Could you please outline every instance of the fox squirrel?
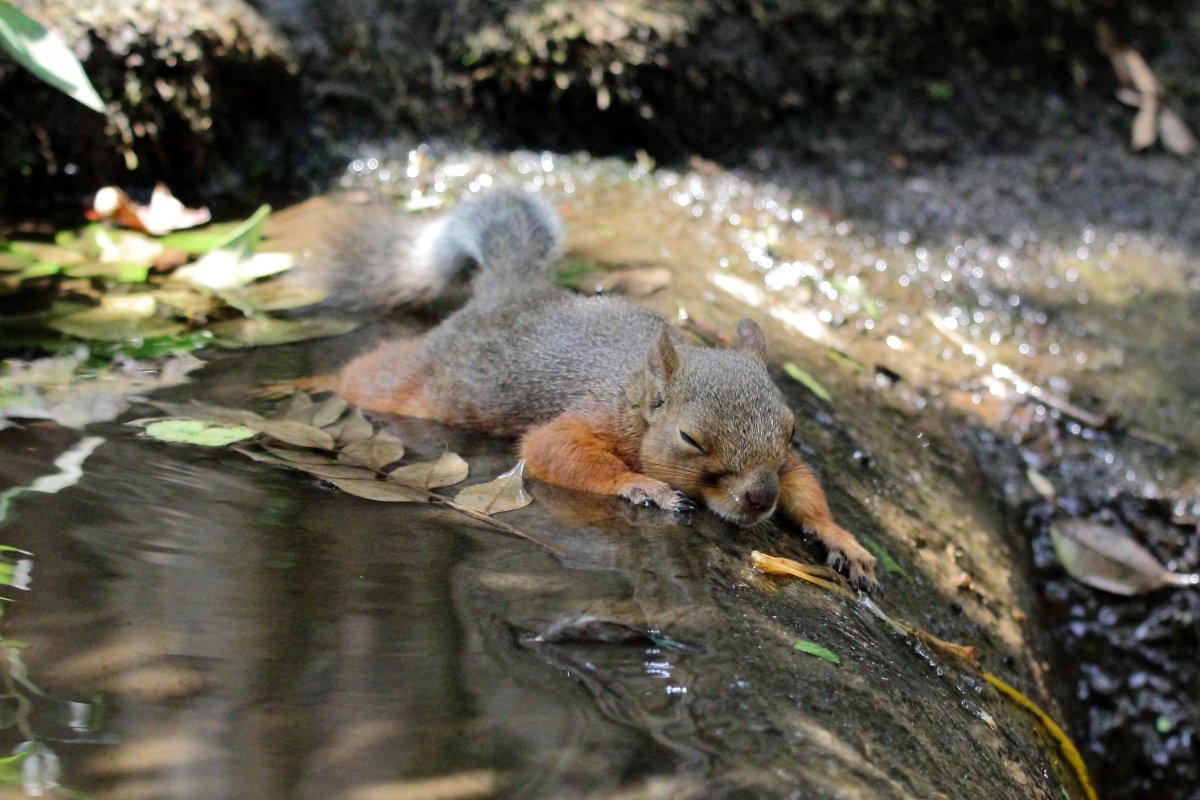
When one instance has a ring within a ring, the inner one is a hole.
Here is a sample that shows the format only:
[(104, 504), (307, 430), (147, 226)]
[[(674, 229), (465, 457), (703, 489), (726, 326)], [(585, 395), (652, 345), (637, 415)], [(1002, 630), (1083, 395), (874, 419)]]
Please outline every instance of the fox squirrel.
[(385, 343), (350, 362), (338, 374), (302, 380), (304, 388), (334, 391), (365, 410), (426, 418), (519, 439), (528, 474), (547, 482), (675, 511), (689, 511), (698, 497), (719, 516), (740, 526), (752, 526), (777, 510), (814, 533), (827, 550), (830, 565), (844, 567), (855, 586), (874, 587), (874, 557), (834, 521), (814, 473), (789, 449), (795, 426), (793, 413), (768, 375), (764, 362), (765, 338), (759, 326), (747, 318), (738, 323), (736, 347), (716, 350), (689, 344), (653, 312), (618, 298), (581, 296), (555, 286), (551, 273), (563, 239), (560, 219), (544, 200), (510, 189), (461, 203), (430, 224), (369, 210), (327, 250), (330, 295), (324, 305), (347, 309), (425, 307), (468, 285), (470, 299), (422, 337)]

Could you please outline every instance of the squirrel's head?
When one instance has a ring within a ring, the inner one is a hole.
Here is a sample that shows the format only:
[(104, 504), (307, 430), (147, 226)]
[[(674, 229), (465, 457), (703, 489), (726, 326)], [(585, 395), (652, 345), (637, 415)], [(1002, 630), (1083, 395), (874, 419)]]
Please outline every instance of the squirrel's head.
[(677, 343), (665, 325), (650, 349), (642, 379), (630, 394), (646, 425), (640, 452), (642, 472), (703, 500), (718, 515), (743, 527), (762, 521), (773, 512), (780, 493), (779, 474), (784, 465), (794, 428), (794, 415), (770, 379), (763, 360), (765, 340), (762, 330), (753, 321), (744, 318), (737, 327), (738, 341), (733, 349), (709, 349)]

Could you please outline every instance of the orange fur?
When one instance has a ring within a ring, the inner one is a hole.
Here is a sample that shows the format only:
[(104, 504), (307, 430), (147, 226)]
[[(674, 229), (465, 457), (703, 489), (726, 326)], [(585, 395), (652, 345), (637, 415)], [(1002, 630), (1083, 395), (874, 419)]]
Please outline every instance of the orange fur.
[(424, 362), (421, 351), (422, 339), (385, 341), (373, 350), (351, 361), (336, 377), (335, 390), (347, 401), (364, 409), (377, 412), (430, 419), (452, 424), (459, 422), (452, 410), (437, 403), (429, 396), (424, 379)]
[(789, 453), (780, 477), (781, 494), (778, 506), (786, 516), (811, 531), (826, 548), (831, 562), (848, 561), (852, 580), (859, 576), (870, 578), (875, 559), (867, 550), (860, 545), (853, 535), (834, 522), (826, 497), (816, 478), (807, 465), (793, 454)]
[(615, 495), (631, 483), (648, 479), (635, 472), (617, 456), (618, 442), (611, 420), (589, 417), (568, 412), (528, 431), (521, 440), (520, 452), (531, 475), (545, 481), (573, 489), (602, 494)]

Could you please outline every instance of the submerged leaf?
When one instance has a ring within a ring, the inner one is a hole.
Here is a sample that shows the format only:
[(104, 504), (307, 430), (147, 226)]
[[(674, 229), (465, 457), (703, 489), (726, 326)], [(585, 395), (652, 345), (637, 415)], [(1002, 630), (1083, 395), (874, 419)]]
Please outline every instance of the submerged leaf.
[(349, 494), (366, 499), (387, 502), (430, 502), (428, 493), (409, 487), (387, 481), (375, 480), (346, 480), (332, 478), (327, 481), (333, 485)]
[(835, 665), (840, 665), (841, 661), (840, 657), (831, 651), (809, 640), (797, 640), (793, 646), (794, 650), (823, 659)]
[(309, 464), (336, 465), (340, 463), (334, 458), (324, 453), (320, 453), (309, 450), (295, 450), (275, 447), (265, 444), (261, 444), (262, 449), (276, 458), (287, 462)]
[(1107, 525), (1078, 518), (1072, 518), (1053, 522), (1050, 532), (1055, 551), (1065, 570), (1074, 578), (1090, 586), (1119, 595), (1135, 595), (1173, 586), (1194, 586), (1200, 584), (1200, 574), (1179, 574), (1169, 571), (1146, 549), (1129, 537)]
[(521, 458), (515, 466), (492, 481), (467, 487), (460, 491), (454, 500), (457, 504), (488, 515), (518, 509), (530, 504), (532, 500), (524, 490), (523, 475), (525, 460)]
[(183, 443), (214, 447), (220, 447), (255, 436), (257, 432), (248, 427), (218, 423), (204, 420), (188, 419), (172, 419), (152, 422), (146, 425), (144, 431), (147, 436), (161, 441)]
[(470, 466), (456, 453), (444, 453), (436, 460), (412, 464), (395, 469), (388, 473), (389, 480), (415, 488), (428, 489), (449, 486), (460, 482), (468, 476)]

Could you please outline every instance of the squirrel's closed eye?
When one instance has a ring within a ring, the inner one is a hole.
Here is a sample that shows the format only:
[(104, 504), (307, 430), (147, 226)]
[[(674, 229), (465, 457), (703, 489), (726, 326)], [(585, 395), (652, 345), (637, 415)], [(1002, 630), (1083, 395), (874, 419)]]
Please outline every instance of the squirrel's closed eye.
[(682, 441), (687, 445), (695, 449), (703, 454), (705, 452), (704, 448), (691, 437), (680, 429), (679, 434)]

